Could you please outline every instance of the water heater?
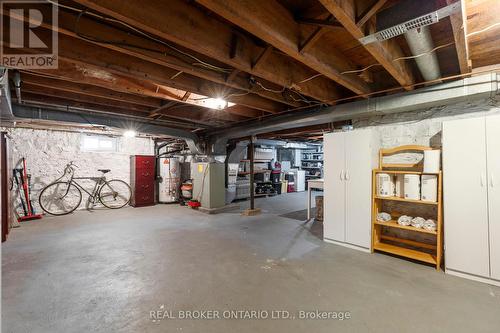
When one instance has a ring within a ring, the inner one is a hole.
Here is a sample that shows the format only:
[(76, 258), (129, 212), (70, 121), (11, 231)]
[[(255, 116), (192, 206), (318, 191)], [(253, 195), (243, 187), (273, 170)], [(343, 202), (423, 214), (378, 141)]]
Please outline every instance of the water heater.
[(159, 174), (160, 178), (159, 187), (159, 203), (169, 203), (178, 201), (180, 188), (180, 175), (181, 173), (179, 161), (177, 158), (171, 158), (163, 157), (159, 159)]

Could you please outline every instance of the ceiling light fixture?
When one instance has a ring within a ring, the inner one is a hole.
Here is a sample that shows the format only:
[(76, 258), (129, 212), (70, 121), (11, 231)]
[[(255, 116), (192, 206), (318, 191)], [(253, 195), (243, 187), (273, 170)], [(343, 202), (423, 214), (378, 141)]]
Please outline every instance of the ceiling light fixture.
[(124, 137), (131, 138), (136, 136), (136, 132), (133, 130), (126, 130), (123, 134)]
[(224, 109), (228, 106), (228, 102), (221, 98), (207, 98), (209, 99), (205, 100), (205, 106), (209, 108), (214, 109), (220, 110)]

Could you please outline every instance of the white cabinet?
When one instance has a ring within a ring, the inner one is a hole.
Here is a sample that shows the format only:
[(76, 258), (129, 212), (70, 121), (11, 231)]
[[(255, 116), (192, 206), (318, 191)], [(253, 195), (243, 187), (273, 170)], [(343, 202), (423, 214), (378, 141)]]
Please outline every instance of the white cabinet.
[(377, 156), (379, 145), (379, 138), (373, 130), (356, 130), (348, 132), (329, 133), (324, 135), (324, 240), (334, 242), (338, 244), (368, 250), (371, 246), (371, 175), (372, 169), (377, 167)]
[(495, 116), (456, 120), (443, 123), (443, 175), (445, 250), (445, 264), (447, 273), (483, 280), (488, 279), (500, 280), (500, 187), (500, 117)]
[(488, 181), (489, 232), (490, 256), (490, 275), (492, 279), (500, 280), (500, 116), (486, 118), (487, 163)]

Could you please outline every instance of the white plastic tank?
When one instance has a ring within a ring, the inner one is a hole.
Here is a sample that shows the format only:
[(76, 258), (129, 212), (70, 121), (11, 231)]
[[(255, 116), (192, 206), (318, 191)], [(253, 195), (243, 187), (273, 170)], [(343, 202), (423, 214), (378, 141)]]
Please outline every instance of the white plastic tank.
[(421, 200), (423, 201), (436, 202), (437, 200), (437, 186), (438, 184), (437, 175), (422, 175), (421, 178)]
[(179, 161), (177, 158), (171, 158), (163, 157), (159, 159), (159, 173), (161, 180), (159, 183), (159, 203), (169, 203), (178, 201), (180, 188), (180, 173), (181, 173)]
[(420, 175), (414, 174), (405, 174), (404, 177), (404, 198), (414, 200), (420, 200)]
[(236, 197), (236, 184), (228, 184), (225, 194), (225, 199), (226, 205), (231, 203)]
[(395, 196), (398, 197), (403, 198), (404, 196), (404, 175), (402, 174), (399, 174), (395, 175)]
[(424, 151), (424, 159), (423, 172), (428, 173), (438, 173), (440, 170), (440, 150), (428, 150)]
[(378, 173), (377, 176), (377, 195), (383, 197), (393, 196), (394, 194), (394, 185), (392, 176), (388, 174), (384, 173)]

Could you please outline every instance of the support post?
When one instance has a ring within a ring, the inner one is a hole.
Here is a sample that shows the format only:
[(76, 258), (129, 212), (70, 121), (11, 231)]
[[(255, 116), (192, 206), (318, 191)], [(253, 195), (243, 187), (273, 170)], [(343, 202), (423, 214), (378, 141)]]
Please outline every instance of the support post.
[(259, 215), (261, 212), (260, 208), (255, 208), (255, 199), (254, 176), (254, 142), (256, 138), (255, 137), (251, 137), (247, 152), (248, 158), (250, 162), (250, 209), (247, 209), (242, 212), (242, 215), (251, 216), (255, 215)]
[(255, 198), (254, 177), (254, 145), (253, 140), (250, 140), (250, 143), (248, 147), (248, 152), (250, 163), (250, 210), (254, 210), (255, 206), (254, 202)]

